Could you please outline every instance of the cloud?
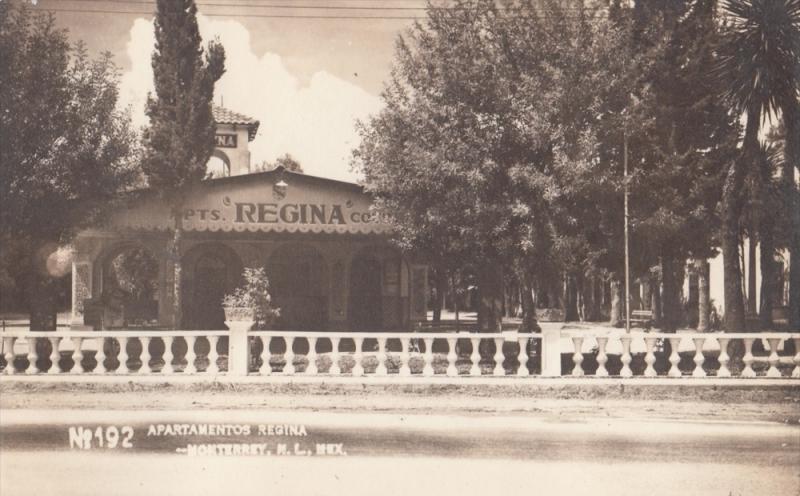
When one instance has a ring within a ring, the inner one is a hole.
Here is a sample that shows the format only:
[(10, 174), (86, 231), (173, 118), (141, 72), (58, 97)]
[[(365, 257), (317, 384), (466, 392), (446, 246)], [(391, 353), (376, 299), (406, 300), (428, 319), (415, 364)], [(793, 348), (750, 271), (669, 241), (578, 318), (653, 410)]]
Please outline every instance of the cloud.
[[(219, 104), (221, 95), (225, 107), (257, 119), (261, 122), (257, 138), (250, 144), (253, 165), (289, 153), (299, 161), (307, 173), (342, 180), (353, 180), (357, 178), (349, 169), (351, 150), (359, 143), (354, 124), (356, 119), (363, 119), (381, 109), (380, 99), (359, 87), (322, 70), (313, 74), (307, 84), (303, 85), (288, 69), (281, 56), (274, 53), (255, 54), (253, 50), (249, 32), (241, 23), (229, 20), (214, 20), (198, 15), (198, 21), (204, 41), (219, 38), (226, 51), (226, 73), (216, 85), (215, 102)], [(145, 125), (144, 104), (148, 91), (152, 91), (152, 79), (151, 56), (154, 44), (153, 23), (142, 19), (136, 19), (131, 27), (127, 50), (131, 69), (122, 75), (120, 91), (121, 103), (132, 107), (134, 123), (138, 126)]]

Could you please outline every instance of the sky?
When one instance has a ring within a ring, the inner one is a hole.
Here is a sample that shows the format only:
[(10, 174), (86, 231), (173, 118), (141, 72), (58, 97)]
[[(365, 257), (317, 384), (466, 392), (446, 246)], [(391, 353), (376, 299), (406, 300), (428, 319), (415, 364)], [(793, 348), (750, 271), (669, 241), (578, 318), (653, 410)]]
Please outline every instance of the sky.
[[(219, 38), (226, 51), (226, 73), (216, 86), (214, 102), (259, 120), (261, 124), (256, 138), (250, 145), (253, 165), (289, 153), (300, 162), (307, 173), (342, 180), (358, 180), (350, 168), (351, 150), (359, 144), (354, 122), (366, 119), (381, 109), (380, 92), (390, 73), (396, 38), (413, 24), (413, 17), (424, 16), (424, 0), (198, 0), (198, 21), (204, 41)], [(143, 107), (148, 91), (152, 90), (151, 56), (154, 43), (152, 20), (155, 0), (36, 0), (33, 8), (53, 12), (59, 25), (68, 29), (72, 41), (83, 40), (92, 56), (108, 50), (122, 71), (120, 93), (121, 106), (131, 106), (134, 123), (138, 126), (146, 125)]]

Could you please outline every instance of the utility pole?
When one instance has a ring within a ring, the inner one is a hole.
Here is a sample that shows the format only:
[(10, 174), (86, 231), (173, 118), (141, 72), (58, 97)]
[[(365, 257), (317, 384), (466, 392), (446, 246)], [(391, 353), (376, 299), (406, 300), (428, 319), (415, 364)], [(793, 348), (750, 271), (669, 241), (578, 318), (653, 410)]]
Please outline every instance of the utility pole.
[(629, 248), (629, 188), (628, 165), (628, 142), (627, 131), (624, 130), (623, 158), (624, 170), (624, 237), (625, 259), (625, 309), (626, 317), (625, 321), (626, 329), (626, 333), (630, 333), (630, 271)]

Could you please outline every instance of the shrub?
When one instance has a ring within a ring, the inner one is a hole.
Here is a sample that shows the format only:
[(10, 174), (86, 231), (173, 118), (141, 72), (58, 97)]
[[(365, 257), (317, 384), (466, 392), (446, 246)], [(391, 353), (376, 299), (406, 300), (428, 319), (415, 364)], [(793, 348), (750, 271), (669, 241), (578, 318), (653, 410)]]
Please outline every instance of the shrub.
[(225, 295), (223, 299), (223, 307), (227, 309), (244, 308), (253, 310), (254, 329), (258, 330), (268, 328), (280, 314), (280, 309), (272, 306), (269, 290), (269, 281), (263, 268), (256, 268), (246, 267), (243, 272), (244, 283), (235, 289), (233, 293)]

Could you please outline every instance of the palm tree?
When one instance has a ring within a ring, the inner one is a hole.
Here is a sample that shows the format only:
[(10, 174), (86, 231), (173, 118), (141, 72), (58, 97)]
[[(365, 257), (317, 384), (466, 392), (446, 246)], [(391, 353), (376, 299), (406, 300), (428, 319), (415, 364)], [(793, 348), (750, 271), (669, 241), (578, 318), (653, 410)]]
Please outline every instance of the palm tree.
[[(729, 101), (734, 111), (747, 117), (741, 155), (729, 166), (723, 187), (722, 240), (724, 271), (725, 326), (728, 331), (744, 331), (745, 325), (738, 247), (743, 200), (742, 191), (748, 169), (757, 165), (759, 145), (758, 137), (764, 117), (771, 118), (781, 113), (787, 123), (787, 163), (796, 164), (798, 155), (798, 85), (800, 77), (800, 0), (727, 0), (721, 5), (726, 23), (719, 52), (719, 61), (716, 71), (722, 90), (722, 97)], [(799, 232), (795, 229), (790, 251), (796, 258)], [(792, 193), (787, 207), (791, 213), (797, 209)], [(790, 283), (794, 293), (800, 293), (800, 285), (793, 278)], [(784, 168), (784, 177), (793, 179), (793, 166), (788, 164), (789, 174)]]

